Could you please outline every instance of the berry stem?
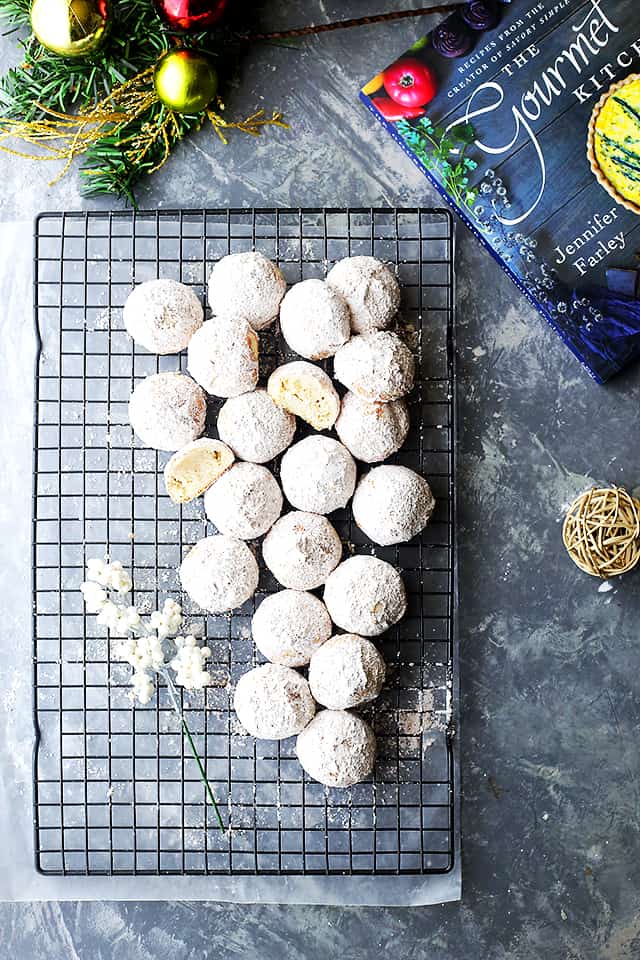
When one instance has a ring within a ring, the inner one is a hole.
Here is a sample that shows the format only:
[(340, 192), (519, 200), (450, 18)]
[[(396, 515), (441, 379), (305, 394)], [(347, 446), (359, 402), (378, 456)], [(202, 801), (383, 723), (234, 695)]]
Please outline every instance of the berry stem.
[(198, 768), (200, 777), (207, 794), (209, 800), (215, 811), (219, 826), (223, 834), (225, 833), (225, 827), (214, 795), (203, 764), (196, 747), (182, 710), (178, 700), (175, 684), (167, 670), (163, 669), (158, 672), (165, 680), (170, 699), (175, 712), (182, 726), (183, 731), (190, 748), (193, 757)]

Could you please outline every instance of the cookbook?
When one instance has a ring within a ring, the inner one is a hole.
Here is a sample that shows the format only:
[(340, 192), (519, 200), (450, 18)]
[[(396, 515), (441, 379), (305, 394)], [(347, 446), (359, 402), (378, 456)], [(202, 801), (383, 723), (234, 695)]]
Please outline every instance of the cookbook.
[(360, 98), (453, 207), (597, 381), (607, 381), (640, 353), (640, 260), (640, 26), (636, 0), (519, 0), (507, 4), (492, 0), (473, 0), (455, 9), (429, 33), (364, 85)]

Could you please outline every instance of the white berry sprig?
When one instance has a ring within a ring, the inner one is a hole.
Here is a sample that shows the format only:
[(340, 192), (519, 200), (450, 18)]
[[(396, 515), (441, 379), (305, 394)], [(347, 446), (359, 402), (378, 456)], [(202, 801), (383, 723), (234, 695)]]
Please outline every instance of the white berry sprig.
[(206, 662), (210, 655), (209, 649), (199, 645), (193, 635), (179, 636), (183, 621), (182, 608), (174, 599), (166, 599), (161, 609), (152, 612), (147, 622), (136, 607), (128, 604), (126, 599), (133, 589), (132, 578), (119, 561), (108, 562), (98, 558), (92, 558), (87, 561), (87, 580), (80, 586), (88, 612), (97, 613), (97, 622), (106, 627), (113, 636), (123, 638), (114, 651), (118, 659), (128, 663), (132, 668), (131, 680), (133, 697), (143, 704), (148, 703), (155, 692), (156, 676), (165, 674), (168, 669), (173, 669), (177, 683), (189, 690), (202, 689), (212, 682), (211, 674), (206, 670)]
[(161, 610), (154, 610), (146, 623), (137, 607), (128, 604), (127, 599), (133, 588), (132, 578), (119, 561), (108, 562), (99, 558), (90, 558), (86, 566), (86, 579), (80, 587), (87, 611), (97, 614), (97, 622), (120, 640), (114, 650), (116, 658), (131, 665), (132, 699), (146, 705), (154, 695), (158, 676), (164, 678), (171, 703), (181, 724), (209, 798), (215, 810), (220, 827), (224, 833), (224, 825), (213, 793), (178, 699), (176, 683), (189, 691), (203, 689), (212, 682), (212, 677), (205, 665), (212, 654), (206, 646), (201, 646), (192, 634), (179, 635), (183, 624), (182, 606), (172, 599), (166, 599)]

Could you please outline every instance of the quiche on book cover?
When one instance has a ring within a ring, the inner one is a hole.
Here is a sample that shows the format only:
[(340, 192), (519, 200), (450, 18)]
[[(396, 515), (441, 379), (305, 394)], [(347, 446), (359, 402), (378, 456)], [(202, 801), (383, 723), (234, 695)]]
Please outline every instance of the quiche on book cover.
[(516, 0), (509, 4), (493, 0), (472, 0), (458, 7), (421, 40), (364, 86), (359, 96), (446, 198), (598, 382), (604, 382), (640, 353), (640, 66), (640, 29), (637, 0)]

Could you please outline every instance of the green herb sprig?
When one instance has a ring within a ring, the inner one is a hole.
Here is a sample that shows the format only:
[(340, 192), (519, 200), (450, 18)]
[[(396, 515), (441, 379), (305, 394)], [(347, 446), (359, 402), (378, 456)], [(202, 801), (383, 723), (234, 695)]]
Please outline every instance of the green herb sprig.
[(426, 168), (438, 174), (446, 190), (460, 206), (472, 207), (478, 195), (478, 188), (469, 185), (469, 176), (477, 167), (477, 162), (465, 155), (467, 148), (475, 141), (475, 133), (471, 124), (462, 123), (447, 130), (434, 124), (428, 117), (423, 117), (415, 121), (400, 120), (396, 124), (396, 128), (414, 154)]

